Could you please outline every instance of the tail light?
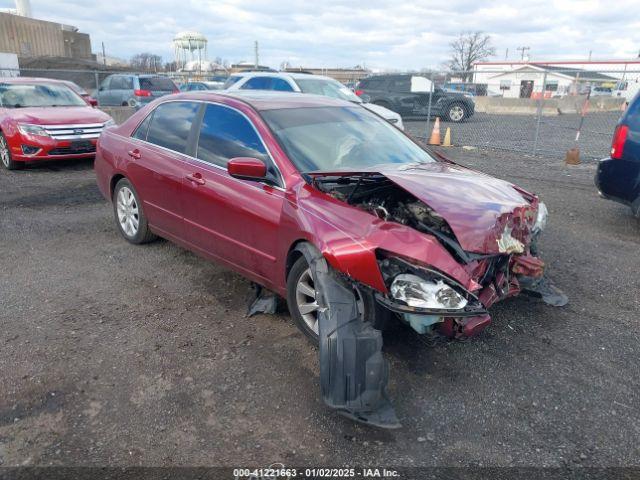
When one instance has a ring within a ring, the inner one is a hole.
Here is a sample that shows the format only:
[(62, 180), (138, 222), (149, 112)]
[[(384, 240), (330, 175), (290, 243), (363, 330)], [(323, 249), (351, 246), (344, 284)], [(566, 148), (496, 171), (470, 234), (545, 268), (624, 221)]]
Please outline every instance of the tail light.
[(358, 89), (356, 89), (354, 93), (358, 96), (361, 96), (364, 92), (364, 90)]
[(152, 95), (150, 90), (136, 89), (135, 91), (134, 89), (134, 96), (143, 97), (149, 97)]
[(618, 125), (615, 130), (612, 143), (611, 152), (611, 158), (616, 159), (621, 159), (623, 154), (624, 146), (627, 139), (629, 127), (626, 125)]

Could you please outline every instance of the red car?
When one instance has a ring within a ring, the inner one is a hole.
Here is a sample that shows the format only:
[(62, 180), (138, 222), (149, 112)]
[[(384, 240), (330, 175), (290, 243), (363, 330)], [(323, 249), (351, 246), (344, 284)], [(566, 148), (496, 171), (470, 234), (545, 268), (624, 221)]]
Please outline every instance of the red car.
[(0, 78), (0, 160), (4, 167), (10, 170), (21, 168), (26, 162), (91, 157), (95, 156), (95, 145), (104, 127), (115, 124), (109, 115), (92, 107), (62, 82), (55, 80), (20, 78)]
[(138, 244), (162, 236), (204, 257), (222, 263), (286, 299), (294, 321), (309, 338), (320, 343), (321, 383), (325, 401), (347, 416), (374, 425), (389, 427), (399, 426), (385, 393), (387, 365), (382, 359), (380, 329), (397, 318), (424, 334), (437, 330), (450, 337), (473, 336), (491, 322), (487, 309), (495, 302), (527, 289), (555, 304), (565, 303), (563, 296), (543, 279), (543, 262), (536, 254), (536, 239), (546, 222), (546, 209), (537, 197), (507, 182), (464, 168), (429, 152), (381, 118), (357, 105), (326, 97), (287, 93), (249, 91), (228, 93), (187, 93), (159, 99), (137, 112), (121, 126), (105, 130), (99, 141), (95, 166), (99, 189), (113, 204), (116, 225), (126, 240)]

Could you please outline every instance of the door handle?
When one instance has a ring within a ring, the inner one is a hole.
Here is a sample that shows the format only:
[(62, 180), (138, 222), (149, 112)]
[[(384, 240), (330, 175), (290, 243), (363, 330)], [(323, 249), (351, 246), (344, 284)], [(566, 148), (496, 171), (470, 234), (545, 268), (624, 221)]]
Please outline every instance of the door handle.
[(190, 181), (199, 185), (203, 185), (206, 183), (205, 180), (200, 173), (192, 173), (194, 174), (187, 175), (186, 178)]
[(140, 159), (141, 157), (140, 151), (137, 149), (133, 149), (135, 150), (128, 151), (128, 155), (134, 159)]

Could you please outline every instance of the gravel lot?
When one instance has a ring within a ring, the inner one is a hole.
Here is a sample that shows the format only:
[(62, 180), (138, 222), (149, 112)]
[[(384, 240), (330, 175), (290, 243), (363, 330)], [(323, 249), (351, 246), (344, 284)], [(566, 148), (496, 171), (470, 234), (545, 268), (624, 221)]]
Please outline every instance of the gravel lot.
[[(535, 145), (535, 132), (538, 127), (536, 115), (516, 115), (477, 113), (461, 124), (441, 123), (441, 132), (443, 136), (447, 127), (451, 127), (452, 143), (458, 146), (469, 146), (486, 147), (516, 152), (532, 153)], [(565, 114), (554, 116), (542, 116), (540, 120), (538, 141), (535, 153), (564, 159), (567, 150), (574, 147), (576, 132), (580, 122), (580, 116), (576, 114)], [(622, 112), (589, 112), (585, 117), (581, 132), (579, 146), (583, 160), (593, 160), (606, 157), (610, 150), (613, 131)], [(423, 120), (405, 120), (406, 130), (413, 135), (428, 138), (433, 127), (433, 121), (427, 127), (427, 122)]]
[(427, 345), (411, 330), (400, 330), (385, 339), (385, 353), (391, 364), (391, 392), (403, 429), (383, 432), (355, 424), (327, 410), (320, 398), (317, 353), (296, 329), (287, 315), (245, 317), (249, 284), (243, 278), (165, 241), (138, 247), (127, 244), (116, 232), (110, 208), (98, 194), (90, 162), (57, 163), (14, 173), (0, 172), (0, 386), (0, 463), (4, 465), (193, 465), (266, 466), (276, 461), (289, 465), (431, 466), (435, 465), (554, 466), (566, 467), (640, 465), (640, 371), (638, 361), (640, 294), (640, 224), (626, 207), (599, 199), (593, 185), (594, 164), (566, 167), (558, 161), (512, 154), (472, 152), (453, 149), (446, 151), (462, 163), (512, 181), (541, 194), (552, 215), (541, 248), (552, 278), (570, 297), (570, 305), (558, 310), (523, 296), (492, 307), (494, 322), (482, 335), (470, 341)]

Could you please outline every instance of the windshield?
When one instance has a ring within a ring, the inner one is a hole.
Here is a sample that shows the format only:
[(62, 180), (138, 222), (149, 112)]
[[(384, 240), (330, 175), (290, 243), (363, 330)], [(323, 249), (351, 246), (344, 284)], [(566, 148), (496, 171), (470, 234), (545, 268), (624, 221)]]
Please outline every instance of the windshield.
[(294, 79), (303, 93), (316, 94), (353, 102), (362, 103), (362, 100), (349, 89), (347, 87), (336, 81), (321, 79)]
[(69, 88), (61, 85), (45, 84), (16, 84), (0, 83), (0, 106), (6, 108), (43, 107), (74, 106), (87, 106), (86, 102)]
[(435, 160), (424, 150), (387, 122), (359, 106), (351, 107), (329, 107), (278, 109), (263, 111), (262, 115), (297, 168), (301, 172), (343, 170), (369, 168), (384, 164), (394, 163), (405, 164), (434, 162)]

